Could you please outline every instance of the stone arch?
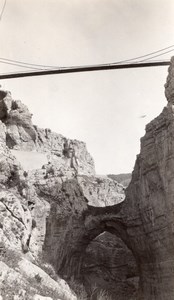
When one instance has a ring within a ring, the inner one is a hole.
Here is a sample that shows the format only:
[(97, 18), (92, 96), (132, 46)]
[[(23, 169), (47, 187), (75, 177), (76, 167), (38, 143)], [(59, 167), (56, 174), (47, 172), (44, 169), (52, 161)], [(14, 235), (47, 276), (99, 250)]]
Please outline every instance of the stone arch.
[[(137, 258), (134, 254), (131, 248), (131, 244), (129, 242), (129, 238), (127, 234), (127, 229), (126, 225), (119, 214), (123, 205), (124, 204), (116, 204), (118, 205), (103, 207), (94, 207), (90, 206), (83, 212), (81, 216), (76, 217), (73, 215), (69, 220), (69, 224), (65, 233), (59, 242), (59, 245), (56, 252), (56, 260), (54, 264), (56, 267), (57, 273), (70, 282), (72, 278), (82, 283), (87, 287), (84, 269), (84, 263), (86, 255), (86, 250), (91, 242), (97, 237), (103, 233), (107, 232), (122, 240), (129, 253), (131, 252), (131, 256), (136, 266), (137, 276), (139, 276), (138, 271), (139, 267), (138, 265)], [(125, 286), (122, 282), (122, 286), (119, 286), (118, 289), (120, 291), (120, 300), (122, 292), (124, 294), (123, 299), (126, 297), (124, 293), (126, 293), (125, 289), (126, 283)], [(131, 287), (128, 294), (130, 294), (137, 291)], [(86, 289), (89, 293), (90, 287)], [(115, 282), (116, 285), (116, 279)]]
[[(134, 255), (138, 267), (140, 279), (140, 299), (162, 300), (171, 298), (174, 294), (173, 277), (173, 258), (174, 254), (173, 247), (173, 231), (171, 225), (173, 221), (171, 217), (173, 209), (169, 210), (169, 205), (172, 196), (168, 195), (161, 182), (155, 185), (156, 189), (149, 199), (148, 187), (151, 188), (151, 181), (147, 178), (145, 185), (144, 181), (148, 174), (141, 175), (139, 171), (140, 157), (138, 157), (135, 170), (132, 177), (132, 182), (129, 186), (126, 192), (126, 198), (123, 202), (116, 205), (104, 207), (97, 207), (89, 206), (76, 180), (67, 181), (62, 184), (53, 199), (53, 203), (47, 225), (46, 246), (48, 254), (57, 271), (63, 278), (68, 279), (72, 277), (80, 278), (82, 271), (81, 269), (86, 247), (96, 236), (105, 231), (108, 231), (120, 237)], [(151, 176), (154, 181), (157, 176)], [(154, 168), (149, 171), (154, 173)], [(169, 276), (166, 282), (166, 274)]]
[(69, 224), (67, 225), (67, 229), (65, 233), (59, 242), (59, 246), (57, 250), (57, 255), (56, 266), (57, 272), (67, 279), (73, 277), (81, 278), (81, 269), (86, 249), (91, 241), (104, 232), (108, 232), (120, 238), (125, 244), (132, 252), (137, 261), (137, 258), (130, 243), (126, 225), (121, 217), (116, 215), (120, 212), (123, 205), (122, 203), (116, 205), (104, 207), (98, 207), (88, 206), (87, 210), (85, 210), (81, 216), (76, 217), (74, 216), (69, 219)]

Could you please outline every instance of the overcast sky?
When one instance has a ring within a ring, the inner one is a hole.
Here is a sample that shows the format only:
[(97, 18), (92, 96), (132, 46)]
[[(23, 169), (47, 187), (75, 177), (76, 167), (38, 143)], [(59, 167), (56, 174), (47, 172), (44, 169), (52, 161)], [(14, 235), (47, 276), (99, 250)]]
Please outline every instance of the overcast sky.
[[(174, 0), (168, 0), (20, 0), (7, 0), (6, 5), (0, 24), (0, 36), (1, 42), (0, 57), (37, 64), (60, 66), (65, 66), (114, 62), (146, 54), (174, 44)], [(95, 161), (97, 174), (132, 172), (136, 156), (139, 152), (140, 146), (139, 138), (144, 134), (145, 124), (158, 115), (166, 103), (164, 95), (164, 85), (167, 74), (167, 67), (156, 67), (158, 68), (118, 70), (49, 76), (6, 80), (1, 81), (2, 88), (12, 91), (13, 98), (22, 100), (29, 108), (33, 115), (33, 122), (41, 127), (49, 128), (68, 137), (85, 141), (88, 149)], [(1, 73), (24, 69), (0, 63)], [(169, 53), (159, 59), (170, 58), (173, 53)], [(3, 8), (3, 0), (0, 0), (0, 4)], [(141, 118), (142, 114), (147, 117)]]

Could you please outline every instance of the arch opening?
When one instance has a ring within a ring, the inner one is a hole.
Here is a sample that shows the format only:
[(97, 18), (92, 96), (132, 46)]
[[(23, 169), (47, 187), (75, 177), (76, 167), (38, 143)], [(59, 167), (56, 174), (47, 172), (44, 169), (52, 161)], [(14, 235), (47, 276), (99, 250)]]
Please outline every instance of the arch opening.
[(132, 252), (119, 237), (109, 231), (105, 231), (99, 235), (92, 240), (88, 245), (86, 249), (82, 266), (83, 282), (84, 285), (88, 294), (95, 296), (99, 291), (104, 290), (111, 297), (109, 298), (115, 299), (115, 295), (119, 295), (119, 300), (130, 299), (136, 299), (139, 283), (139, 273), (137, 263), (134, 256)]
[(57, 259), (57, 272), (69, 282), (73, 280), (82, 284), (83, 284), (88, 294), (93, 300), (102, 290), (109, 294), (111, 299), (115, 299), (115, 294), (119, 295), (119, 300), (130, 299), (135, 300), (138, 294), (139, 280), (139, 266), (128, 242), (125, 243), (127, 237), (125, 228), (118, 218), (113, 221), (113, 215), (105, 214), (101, 217), (88, 215), (82, 223), (78, 218), (78, 226), (81, 225), (79, 230), (76, 230), (75, 234), (72, 241), (72, 231), (68, 230), (65, 236), (66, 245), (64, 244), (61, 251), (59, 250), (59, 256)]

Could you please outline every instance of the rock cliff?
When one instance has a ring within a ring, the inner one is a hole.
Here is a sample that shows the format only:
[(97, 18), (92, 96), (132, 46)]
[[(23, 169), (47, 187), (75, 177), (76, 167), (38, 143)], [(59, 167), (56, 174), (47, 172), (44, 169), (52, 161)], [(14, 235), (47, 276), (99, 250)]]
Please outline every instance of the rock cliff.
[(174, 212), (174, 196), (173, 192), (174, 178), (174, 122), (173, 105), (174, 71), (174, 59), (172, 59), (169, 69), (169, 73), (165, 87), (165, 92), (168, 102), (167, 106), (165, 107), (160, 115), (146, 126), (146, 134), (141, 140), (141, 150), (138, 156), (132, 176), (132, 180), (126, 192), (126, 200), (123, 206), (122, 214), (126, 214), (126, 219), (124, 215), (124, 223), (127, 228), (129, 246), (137, 258), (137, 262), (139, 266), (141, 282), (140, 283), (142, 294), (142, 298), (147, 299), (173, 299), (174, 295), (174, 274), (173, 270), (174, 258), (174, 236), (173, 234), (174, 220), (173, 216)]
[(72, 172), (80, 174), (95, 175), (94, 162), (87, 150), (85, 143), (75, 140), (71, 140), (64, 137), (60, 134), (55, 133), (48, 129), (40, 129), (39, 127), (32, 124), (32, 115), (29, 111), (27, 107), (19, 100), (13, 100), (10, 92), (6, 91), (0, 91), (0, 120), (5, 124), (6, 132), (6, 145), (11, 149), (21, 151), (21, 150), (38, 152), (41, 153), (45, 153), (49, 162), (54, 164), (55, 168), (59, 169), (61, 165), (63, 169), (63, 173), (66, 169), (71, 169)]
[[(50, 266), (41, 261), (39, 257), (45, 237), (46, 219), (49, 212), (50, 205), (48, 202), (38, 198), (33, 183), (33, 179), (32, 175), (23, 170), (19, 162), (11, 152), (12, 144), (8, 142), (16, 139), (17, 143), (24, 139), (15, 132), (24, 133), (24, 128), (27, 128), (26, 133), (29, 145), (34, 145), (33, 138), (33, 128), (30, 117), (23, 121), (20, 115), (23, 111), (28, 112), (25, 106), (20, 101), (18, 106), (13, 106), (17, 112), (11, 114), (12, 107), (14, 102), (11, 97), (10, 93), (0, 91), (0, 95), (6, 98), (0, 102), (1, 109), (0, 134), (0, 293), (1, 299), (22, 299), (36, 299), (37, 294), (40, 300), (44, 296), (51, 296), (51, 299), (76, 299), (75, 295), (70, 289), (67, 284), (53, 273), (54, 279), (49, 276), (44, 270), (49, 271)], [(16, 107), (20, 107), (19, 112)]]

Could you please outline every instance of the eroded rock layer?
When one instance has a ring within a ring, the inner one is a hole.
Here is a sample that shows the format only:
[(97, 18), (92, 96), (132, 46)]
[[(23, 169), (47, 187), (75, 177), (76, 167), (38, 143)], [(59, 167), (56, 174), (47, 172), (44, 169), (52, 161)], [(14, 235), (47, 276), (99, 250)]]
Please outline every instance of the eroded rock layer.
[(174, 258), (174, 233), (173, 229), (174, 223), (174, 193), (173, 189), (174, 183), (174, 117), (171, 106), (169, 104), (159, 116), (146, 126), (146, 134), (141, 141), (141, 152), (137, 159), (132, 177), (132, 181), (128, 188), (127, 193), (126, 202), (124, 208), (127, 213), (126, 217), (124, 221), (126, 225), (130, 246), (138, 259), (141, 276), (141, 287), (144, 299), (172, 299), (174, 296), (174, 274), (173, 270)]

